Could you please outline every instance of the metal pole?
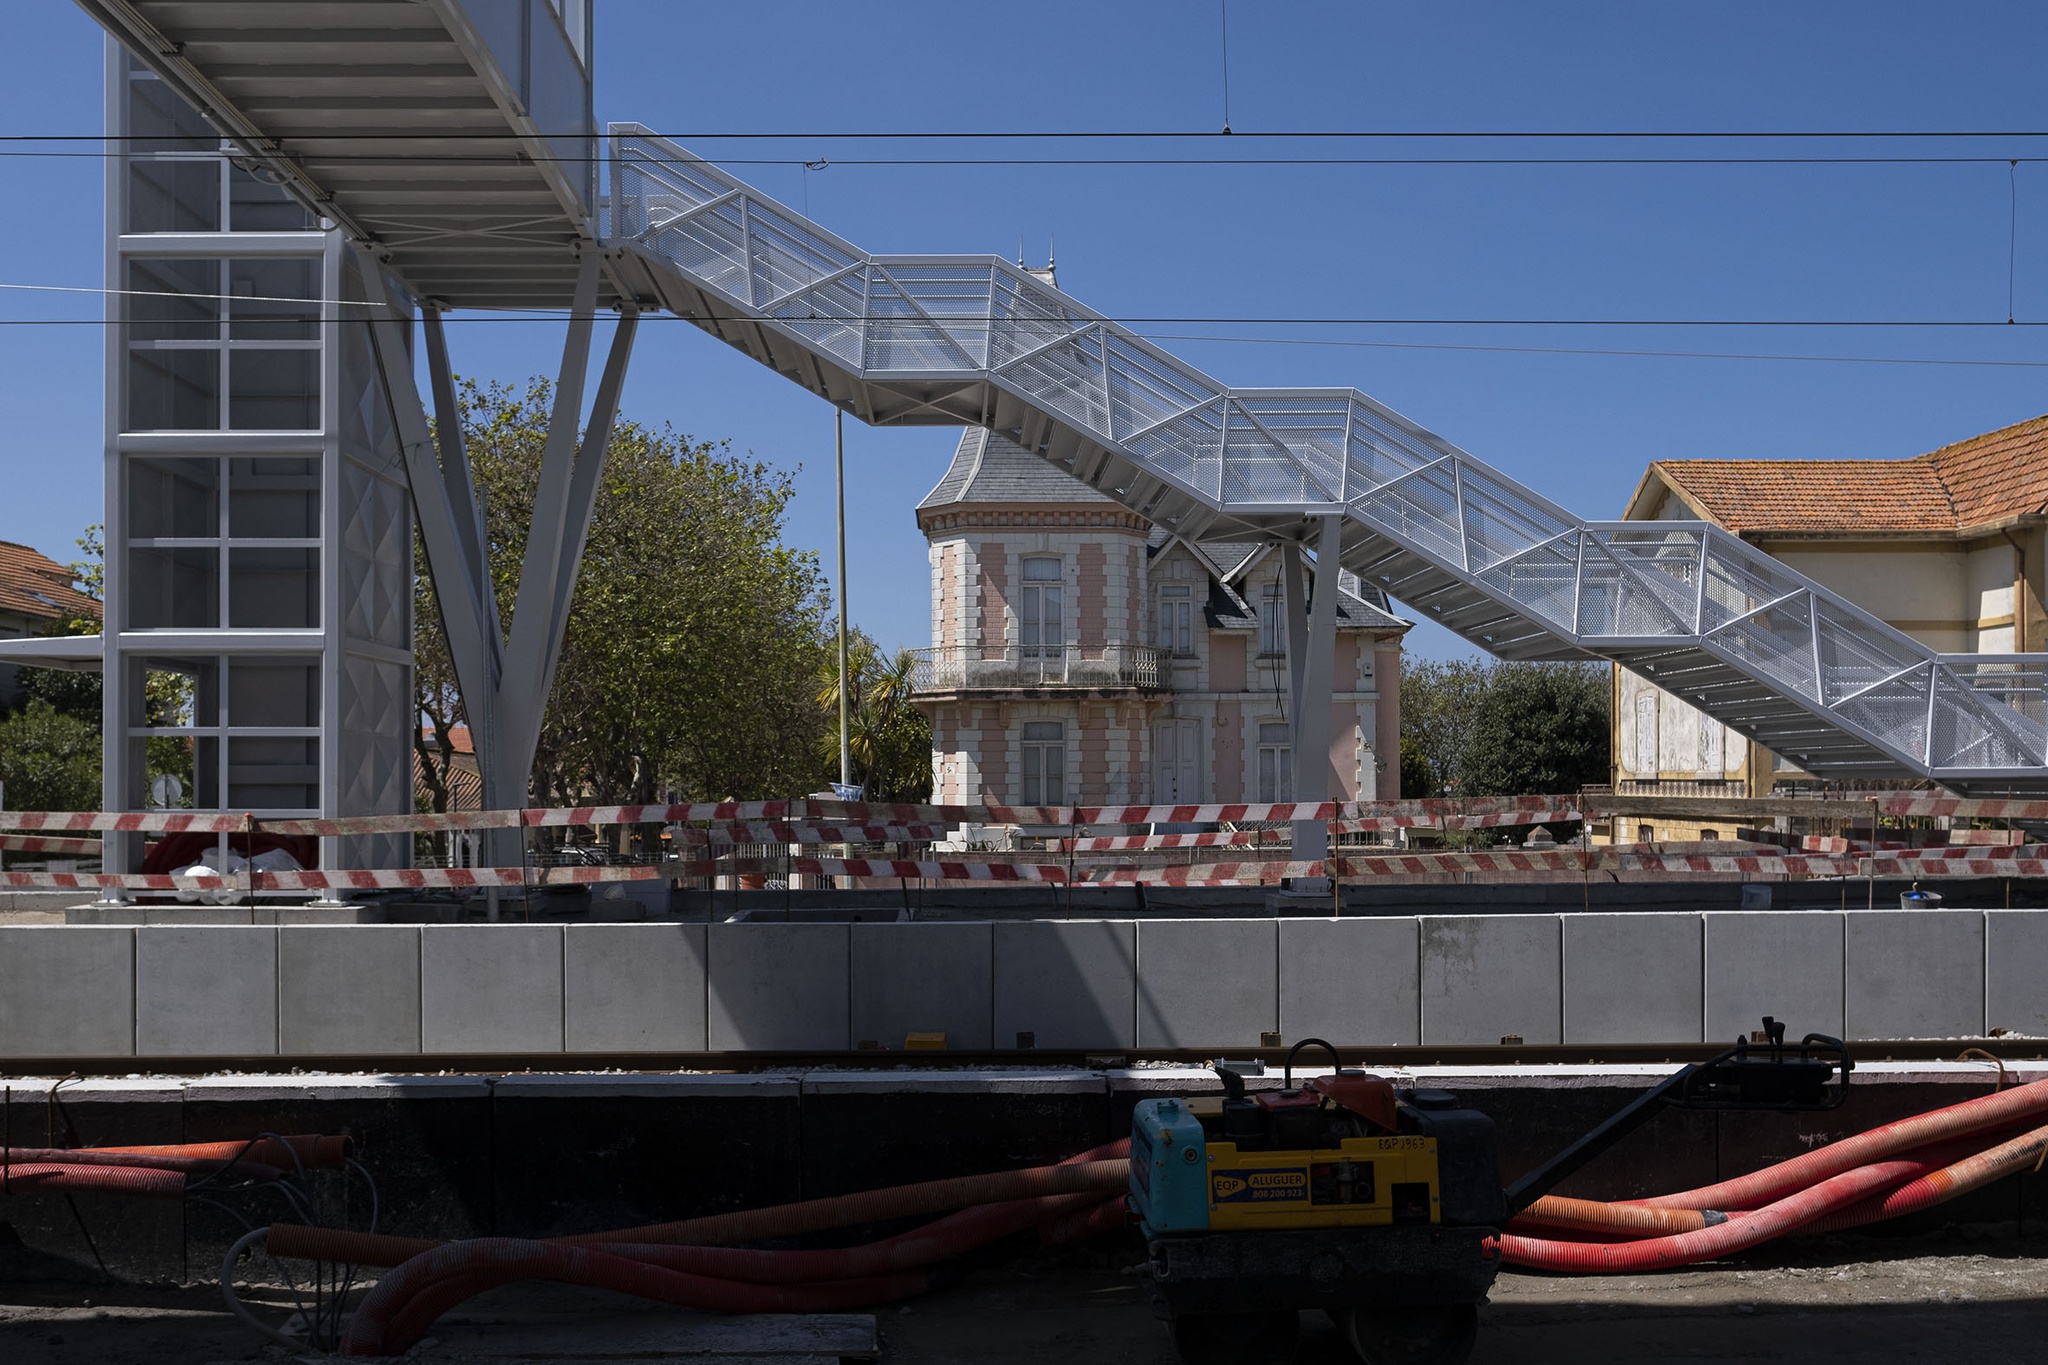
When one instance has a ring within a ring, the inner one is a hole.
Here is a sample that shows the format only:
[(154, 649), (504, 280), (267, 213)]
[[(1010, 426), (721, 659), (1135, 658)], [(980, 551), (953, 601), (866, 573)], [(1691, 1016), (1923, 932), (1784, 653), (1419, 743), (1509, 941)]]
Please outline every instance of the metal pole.
[(847, 581), (843, 419), (843, 409), (835, 407), (835, 461), (837, 494), (838, 638), (840, 783), (851, 787), (850, 724)]

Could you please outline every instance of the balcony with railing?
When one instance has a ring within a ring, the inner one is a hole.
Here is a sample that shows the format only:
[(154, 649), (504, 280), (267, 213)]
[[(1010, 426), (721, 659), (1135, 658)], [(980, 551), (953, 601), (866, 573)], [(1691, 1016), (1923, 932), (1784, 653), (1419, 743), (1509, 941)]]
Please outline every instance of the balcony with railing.
[(1162, 691), (1171, 685), (1171, 652), (1160, 648), (1119, 642), (1031, 646), (963, 645), (914, 650), (913, 692), (917, 694), (1032, 692), (1050, 689), (1098, 692)]

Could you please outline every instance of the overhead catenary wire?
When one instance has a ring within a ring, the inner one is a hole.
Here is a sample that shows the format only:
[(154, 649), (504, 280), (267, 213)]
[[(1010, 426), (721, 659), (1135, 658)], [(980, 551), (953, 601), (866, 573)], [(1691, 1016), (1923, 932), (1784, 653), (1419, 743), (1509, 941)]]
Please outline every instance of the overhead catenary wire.
[[(1234, 138), (1327, 140), (1712, 140), (1940, 140), (2014, 138), (2048, 139), (2048, 129), (1581, 129), (1388, 129), (1293, 129), (1246, 130), (1154, 129), (927, 130), (866, 131), (840, 130), (789, 131), (696, 129), (657, 131), (652, 135), (675, 141), (861, 140), (866, 141), (1057, 140), (1176, 140)], [(438, 129), (321, 132), (321, 140), (418, 140), (447, 139), (525, 141), (529, 135), (510, 129), (469, 130), (454, 134)], [(0, 134), (0, 143), (35, 141), (72, 142), (190, 143), (193, 134), (119, 134), (95, 132)], [(607, 135), (603, 130), (571, 129), (531, 134), (542, 141)]]

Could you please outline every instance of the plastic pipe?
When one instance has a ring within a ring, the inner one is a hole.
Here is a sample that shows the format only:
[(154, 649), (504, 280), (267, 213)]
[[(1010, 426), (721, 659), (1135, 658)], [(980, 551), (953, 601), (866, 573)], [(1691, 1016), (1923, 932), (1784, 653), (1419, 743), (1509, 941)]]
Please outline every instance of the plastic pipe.
[(1127, 1157), (955, 1178), (667, 1223), (561, 1238), (564, 1244), (587, 1245), (621, 1242), (714, 1245), (763, 1240), (917, 1215), (944, 1212), (975, 1205), (1064, 1193), (1125, 1190), (1130, 1179)]
[(1641, 1207), (1733, 1210), (1757, 1208), (1847, 1170), (1942, 1141), (2009, 1128), (2048, 1112), (2048, 1081), (2037, 1081), (1881, 1126), (1742, 1177), (1693, 1190), (1631, 1202)]
[[(1558, 1229), (1592, 1233), (1625, 1240), (1693, 1231), (1733, 1218), (1749, 1217), (1748, 1212), (1656, 1207), (1637, 1202), (1606, 1202), (1546, 1196), (1508, 1224), (1511, 1231), (1526, 1232)], [(1985, 1145), (1987, 1137), (1980, 1135), (1970, 1138), (1956, 1139), (1897, 1154), (1901, 1158), (1937, 1166), (1977, 1152)]]
[(1725, 1221), (1727, 1216), (1717, 1211), (1686, 1208), (1664, 1208), (1577, 1199), (1545, 1195), (1510, 1221), (1511, 1229), (1552, 1228), (1615, 1234), (1662, 1235), (1692, 1232)]
[[(535, 1278), (610, 1289), (661, 1302), (725, 1313), (806, 1313), (838, 1311), (904, 1297), (922, 1290), (928, 1281), (921, 1273), (793, 1286), (753, 1285), (715, 1279), (647, 1264), (602, 1249), (495, 1237), (453, 1244), (422, 1255), (382, 1278), (359, 1305), (340, 1349), (344, 1355), (400, 1355), (410, 1348), (441, 1313), (492, 1284)], [(406, 1310), (403, 1336), (394, 1320)], [(415, 1296), (423, 1296), (416, 1311), (411, 1304)]]
[(1872, 1198), (1828, 1214), (1799, 1230), (1803, 1232), (1822, 1233), (1847, 1229), (1927, 1209), (1999, 1180), (2038, 1167), (2048, 1149), (2048, 1127), (2042, 1127), (1977, 1153), (1910, 1182), (1881, 1197)]
[(37, 1162), (7, 1165), (0, 1175), (0, 1195), (18, 1195), (47, 1192), (101, 1192), (175, 1198), (184, 1195), (185, 1177), (177, 1172), (152, 1168), (109, 1165), (83, 1165)]
[(7, 1163), (51, 1163), (69, 1166), (118, 1167), (150, 1169), (191, 1174), (207, 1174), (230, 1171), (266, 1182), (280, 1178), (284, 1172), (273, 1166), (253, 1161), (234, 1162), (210, 1157), (166, 1155), (148, 1155), (98, 1149), (10, 1148), (3, 1152)]
[[(923, 1229), (865, 1247), (831, 1251), (756, 1251), (672, 1245), (607, 1244), (602, 1253), (728, 1285), (728, 1297), (743, 1302), (746, 1290), (766, 1287), (756, 1276), (764, 1271), (786, 1285), (800, 1274), (802, 1286), (834, 1295), (839, 1308), (865, 1306), (924, 1291), (926, 1279), (906, 1271), (993, 1241), (1038, 1221), (1041, 1239), (1051, 1246), (1119, 1227), (1125, 1222), (1122, 1196), (1104, 1200), (1093, 1194), (1051, 1197), (966, 1211)], [(397, 1273), (413, 1277), (418, 1287), (397, 1286), (390, 1297), (404, 1301), (390, 1306), (382, 1349), (405, 1349), (415, 1342), (450, 1308), (493, 1287), (524, 1276), (504, 1265), (459, 1269), (436, 1277), (427, 1269), (413, 1273), (410, 1262)], [(747, 1306), (717, 1311), (764, 1311)], [(718, 1272), (732, 1269), (749, 1272), (730, 1276)]]
[(1511, 1233), (1502, 1234), (1498, 1240), (1504, 1262), (1530, 1268), (1569, 1273), (1620, 1274), (1675, 1267), (1731, 1254), (1773, 1239), (1835, 1211), (1940, 1168), (1933, 1163), (1899, 1160), (1869, 1164), (1828, 1178), (1745, 1216), (1695, 1231), (1622, 1243), (1578, 1242), (1531, 1238)]
[[(767, 1239), (984, 1204), (1070, 1193), (1108, 1194), (1128, 1188), (1128, 1138), (1088, 1151), (1057, 1165), (904, 1186), (671, 1223), (560, 1238), (563, 1244), (636, 1243), (685, 1243), (706, 1246)], [(383, 1267), (397, 1266), (446, 1244), (442, 1241), (339, 1231), (292, 1224), (272, 1225), (266, 1249), (274, 1256)]]
[(353, 1151), (353, 1140), (344, 1135), (293, 1135), (280, 1138), (262, 1137), (249, 1140), (144, 1146), (107, 1146), (78, 1150), (103, 1153), (159, 1157), (179, 1157), (228, 1161), (251, 1161), (289, 1171), (299, 1166), (310, 1168), (339, 1168)]

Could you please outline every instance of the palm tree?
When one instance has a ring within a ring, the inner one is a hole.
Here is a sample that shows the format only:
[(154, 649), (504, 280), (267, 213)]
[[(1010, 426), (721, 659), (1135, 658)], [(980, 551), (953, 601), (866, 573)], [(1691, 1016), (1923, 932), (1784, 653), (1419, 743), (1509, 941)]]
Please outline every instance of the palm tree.
[[(928, 798), (932, 783), (929, 721), (912, 705), (914, 654), (906, 648), (885, 659), (872, 639), (855, 631), (848, 640), (849, 718), (849, 745), (856, 776), (860, 778), (871, 801), (921, 801)], [(836, 716), (840, 697), (836, 660), (825, 669), (824, 684), (816, 697), (819, 705)], [(838, 745), (836, 727), (821, 740), (820, 753), (836, 766)]]

